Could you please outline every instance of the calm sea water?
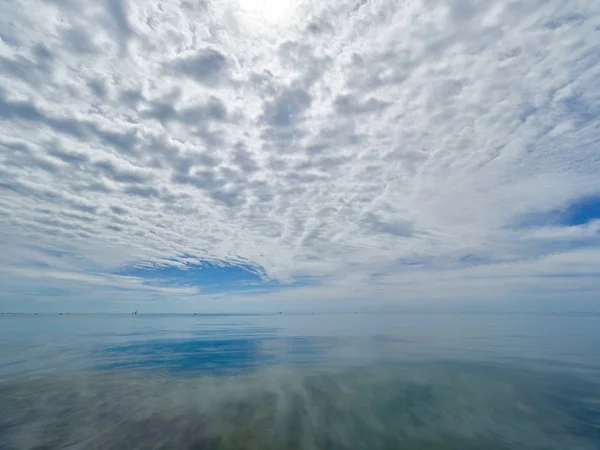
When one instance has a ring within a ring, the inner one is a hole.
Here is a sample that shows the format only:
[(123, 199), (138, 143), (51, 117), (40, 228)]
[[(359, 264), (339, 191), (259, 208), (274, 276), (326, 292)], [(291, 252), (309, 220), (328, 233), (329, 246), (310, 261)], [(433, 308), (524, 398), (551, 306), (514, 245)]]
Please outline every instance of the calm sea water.
[(374, 449), (600, 449), (600, 315), (572, 314), (541, 314), (274, 315), (136, 315), (0, 316), (0, 449)]

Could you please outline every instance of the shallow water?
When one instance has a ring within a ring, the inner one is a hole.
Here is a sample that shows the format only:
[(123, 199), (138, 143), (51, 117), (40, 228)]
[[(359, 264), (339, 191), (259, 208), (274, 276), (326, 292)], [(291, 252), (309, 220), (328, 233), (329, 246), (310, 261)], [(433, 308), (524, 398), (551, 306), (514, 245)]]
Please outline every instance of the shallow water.
[(600, 449), (600, 316), (577, 314), (550, 315), (530, 314), (288, 315), (134, 316), (0, 316), (0, 449), (471, 449)]

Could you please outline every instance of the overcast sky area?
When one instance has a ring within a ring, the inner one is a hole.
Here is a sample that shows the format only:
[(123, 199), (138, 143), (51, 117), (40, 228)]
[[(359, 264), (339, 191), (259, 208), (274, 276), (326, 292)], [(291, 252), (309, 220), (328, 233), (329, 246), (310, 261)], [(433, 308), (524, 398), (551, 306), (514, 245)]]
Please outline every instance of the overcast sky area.
[(0, 311), (88, 311), (215, 312), (317, 310), (503, 309), (600, 310), (600, 2), (594, 0), (101, 0), (1, 0), (0, 11)]

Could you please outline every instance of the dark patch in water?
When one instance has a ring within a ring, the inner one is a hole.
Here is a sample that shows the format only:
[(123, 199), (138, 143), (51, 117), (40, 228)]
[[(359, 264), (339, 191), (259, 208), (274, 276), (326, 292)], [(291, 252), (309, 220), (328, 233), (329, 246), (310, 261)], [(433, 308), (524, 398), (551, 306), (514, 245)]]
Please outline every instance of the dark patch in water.
[[(108, 355), (108, 361), (100, 367), (106, 369), (162, 368), (174, 372), (206, 371), (223, 372), (247, 369), (279, 362), (282, 355), (278, 355), (278, 348), (285, 349), (285, 358), (297, 363), (318, 361), (318, 355), (327, 344), (327, 340), (298, 337), (282, 338), (262, 338), (182, 340), (163, 340), (109, 347), (105, 349), (105, 359)], [(329, 345), (336, 340), (330, 339)]]
[[(240, 371), (282, 363), (298, 365), (307, 364), (316, 364), (329, 360), (333, 353), (344, 345), (355, 350), (359, 348), (368, 348), (373, 357), (379, 350), (386, 357), (393, 346), (414, 344), (411, 340), (378, 335), (367, 338), (362, 338), (355, 340), (332, 337), (268, 337), (224, 339), (202, 337), (198, 339), (170, 340), (156, 340), (108, 347), (96, 355), (99, 361), (105, 361), (97, 367), (104, 369), (161, 369), (173, 372), (219, 372)], [(215, 336), (221, 335), (216, 331)]]
[(113, 369), (118, 368), (163, 367), (179, 371), (191, 371), (213, 369), (218, 370), (239, 369), (247, 367), (252, 364), (256, 364), (267, 361), (268, 357), (261, 352), (260, 343), (264, 340), (242, 339), (225, 339), (227, 340), (173, 341), (161, 341), (110, 347), (106, 349), (106, 353), (120, 356), (117, 361), (108, 363), (106, 368)]
[(105, 361), (98, 367), (104, 369), (161, 369), (173, 372), (200, 372), (207, 371), (218, 372), (239, 371), (281, 363), (300, 364), (317, 363), (328, 360), (330, 354), (344, 344), (356, 349), (360, 346), (383, 350), (394, 344), (411, 344), (409, 340), (376, 335), (370, 338), (363, 338), (353, 341), (348, 339), (316, 337), (268, 337), (225, 339), (211, 339), (204, 336), (199, 339), (171, 340), (158, 340), (108, 347), (96, 355), (99, 361)]

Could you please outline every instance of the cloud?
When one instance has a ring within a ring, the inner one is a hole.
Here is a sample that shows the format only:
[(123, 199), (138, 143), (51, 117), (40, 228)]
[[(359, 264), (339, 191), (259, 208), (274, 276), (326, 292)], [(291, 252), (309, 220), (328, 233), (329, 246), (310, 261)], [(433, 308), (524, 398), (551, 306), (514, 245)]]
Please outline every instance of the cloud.
[(384, 109), (390, 106), (390, 104), (386, 102), (377, 99), (371, 98), (365, 101), (358, 100), (355, 96), (349, 95), (340, 95), (335, 99), (334, 103), (336, 111), (341, 114), (345, 114), (349, 115), (356, 114), (375, 113)]
[[(308, 297), (340, 302), (401, 304), (418, 299), (436, 304), (460, 298), (531, 301), (561, 294), (592, 298), (600, 251), (598, 130), (600, 126), (600, 58), (594, 46), (600, 22), (600, 8), (587, 2), (442, 0), (345, 2), (304, 0), (279, 23), (262, 26), (242, 16), (242, 9), (208, 2), (102, 1), (89, 8), (72, 1), (45, 1), (25, 9), (20, 0), (9, 0), (0, 5), (0, 238), (13, 249), (4, 256), (2, 281), (11, 280), (3, 299), (18, 298), (33, 277), (41, 290), (44, 286), (87, 294), (96, 303), (110, 297), (126, 299), (118, 284), (126, 283), (128, 298), (160, 302), (179, 294), (182, 303), (210, 301), (196, 291), (152, 291), (141, 281), (111, 276), (119, 268), (167, 261), (174, 267), (191, 257), (199, 261), (217, 261), (234, 269), (259, 266), (265, 289), (279, 286), (273, 293), (252, 291), (252, 301), (264, 305), (283, 297), (298, 304)], [(61, 257), (34, 256), (30, 246), (63, 251)], [(309, 286), (297, 284), (302, 279), (314, 280)], [(237, 301), (248, 292), (235, 291)]]
[(227, 75), (227, 70), (229, 65), (226, 57), (222, 53), (215, 49), (209, 47), (200, 49), (192, 55), (176, 60), (173, 65), (175, 70), (181, 71), (185, 75), (202, 84), (209, 85), (214, 85), (226, 81)]

